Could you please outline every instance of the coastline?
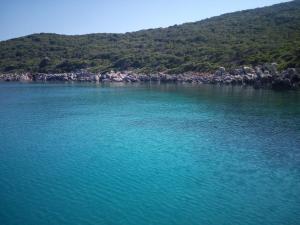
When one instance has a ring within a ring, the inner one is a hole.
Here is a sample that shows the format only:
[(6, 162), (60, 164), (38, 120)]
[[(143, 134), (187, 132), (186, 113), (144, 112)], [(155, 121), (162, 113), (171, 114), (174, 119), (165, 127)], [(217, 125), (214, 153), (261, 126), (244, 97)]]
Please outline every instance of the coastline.
[(150, 74), (142, 74), (129, 71), (117, 71), (119, 72), (112, 71), (105, 73), (91, 73), (86, 70), (82, 70), (74, 72), (66, 73), (18, 73), (0, 74), (0, 81), (16, 81), (27, 82), (44, 81), (42, 82), (51, 81), (61, 81), (66, 82), (70, 81), (81, 82), (124, 82), (128, 83), (145, 82), (168, 83), (182, 83), (205, 84), (234, 85), (252, 86), (255, 88), (269, 88), (277, 90), (286, 90), (299, 89), (300, 85), (300, 70), (293, 68), (289, 68), (280, 72), (277, 69), (277, 65), (274, 63), (253, 67), (243, 66), (239, 68), (227, 71), (224, 67), (221, 67), (213, 73), (208, 73), (188, 72), (181, 74), (170, 74), (161, 72)]

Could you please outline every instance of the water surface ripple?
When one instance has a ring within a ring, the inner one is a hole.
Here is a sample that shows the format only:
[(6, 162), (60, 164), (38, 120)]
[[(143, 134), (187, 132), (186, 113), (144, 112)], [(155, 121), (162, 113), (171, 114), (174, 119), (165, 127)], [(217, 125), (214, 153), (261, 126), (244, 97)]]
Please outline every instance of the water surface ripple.
[(94, 224), (113, 225), (184, 225), (296, 225), (300, 223), (300, 92), (275, 92), (268, 90), (256, 90), (238, 87), (198, 86), (186, 85), (141, 85), (51, 84), (42, 84), (0, 83), (0, 225), (7, 225), (71, 225)]

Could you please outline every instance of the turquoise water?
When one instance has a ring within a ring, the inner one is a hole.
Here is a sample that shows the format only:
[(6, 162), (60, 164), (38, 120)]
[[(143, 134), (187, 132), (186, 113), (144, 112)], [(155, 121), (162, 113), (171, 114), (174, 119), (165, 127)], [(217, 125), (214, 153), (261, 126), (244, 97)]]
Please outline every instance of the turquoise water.
[(0, 225), (7, 225), (61, 225), (65, 224), (138, 225), (296, 225), (300, 223), (300, 92), (275, 92), (268, 90), (257, 90), (234, 87), (167, 85), (122, 85), (70, 84), (40, 84), (0, 83)]

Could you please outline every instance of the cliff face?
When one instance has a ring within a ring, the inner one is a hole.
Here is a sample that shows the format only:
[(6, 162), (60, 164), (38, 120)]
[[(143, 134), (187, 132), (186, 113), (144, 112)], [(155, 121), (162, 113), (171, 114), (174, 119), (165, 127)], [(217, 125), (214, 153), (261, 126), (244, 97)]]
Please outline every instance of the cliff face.
[(228, 68), (235, 68), (242, 65), (254, 66), (268, 62), (277, 62), (281, 70), (290, 67), (300, 67), (300, 2), (299, 0), (267, 7), (227, 14), (193, 23), (189, 23), (165, 28), (154, 29), (122, 34), (95, 34), (72, 36), (52, 34), (35, 34), (11, 40), (0, 42), (0, 72), (27, 72), (58, 73), (74, 71), (80, 69), (86, 69), (93, 72), (106, 72), (113, 69), (118, 71), (133, 70), (140, 73), (147, 72), (183, 73), (189, 71), (205, 72), (214, 70), (221, 66)]

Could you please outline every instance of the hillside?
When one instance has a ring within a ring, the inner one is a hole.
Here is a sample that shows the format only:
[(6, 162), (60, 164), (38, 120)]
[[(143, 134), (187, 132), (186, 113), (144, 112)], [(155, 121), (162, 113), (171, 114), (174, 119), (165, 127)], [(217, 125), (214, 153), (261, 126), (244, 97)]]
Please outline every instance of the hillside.
[(277, 62), (281, 69), (289, 67), (300, 67), (300, 0), (279, 4), (268, 7), (242, 11), (223, 15), (196, 22), (164, 28), (152, 29), (122, 34), (93, 34), (72, 36), (41, 33), (0, 42), (0, 72), (19, 72), (23, 71), (40, 72), (67, 72), (82, 68), (86, 68), (92, 71), (125, 70), (133, 70), (144, 72), (167, 71), (171, 73), (178, 73), (188, 71), (208, 71), (220, 66), (231, 67), (242, 65), (255, 65), (267, 62)]

